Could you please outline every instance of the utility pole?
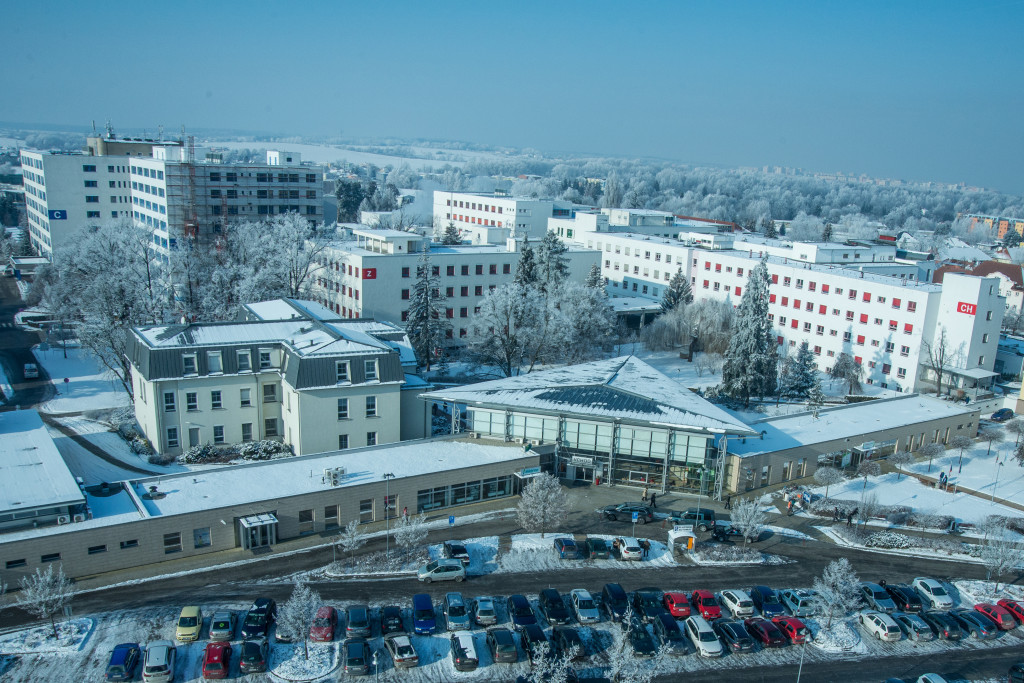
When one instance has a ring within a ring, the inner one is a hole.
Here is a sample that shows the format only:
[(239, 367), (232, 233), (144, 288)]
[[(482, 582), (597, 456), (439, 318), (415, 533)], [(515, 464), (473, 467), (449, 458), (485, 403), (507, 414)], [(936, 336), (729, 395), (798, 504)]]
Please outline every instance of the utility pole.
[(389, 514), (390, 505), (389, 501), (390, 497), (389, 492), (390, 479), (396, 478), (393, 473), (388, 472), (383, 474), (382, 477), (385, 481), (386, 485), (386, 492), (384, 504), (384, 510), (386, 526), (386, 558), (389, 559), (390, 555)]

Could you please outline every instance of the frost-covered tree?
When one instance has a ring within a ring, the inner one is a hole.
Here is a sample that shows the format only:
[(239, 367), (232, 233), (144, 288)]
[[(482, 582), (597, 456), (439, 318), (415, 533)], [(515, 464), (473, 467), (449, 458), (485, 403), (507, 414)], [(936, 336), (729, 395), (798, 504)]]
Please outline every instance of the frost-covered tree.
[(607, 296), (604, 279), (601, 273), (601, 266), (597, 263), (593, 263), (585, 281), (585, 286), (592, 289), (599, 290)]
[(441, 237), (441, 243), (444, 245), (459, 245), (462, 241), (458, 228), (450, 221), (445, 227)]
[(903, 468), (915, 462), (915, 457), (908, 451), (904, 450), (900, 450), (892, 454), (889, 458), (890, 463), (896, 467), (898, 476), (896, 481), (899, 481)]
[(823, 391), (820, 379), (815, 373), (813, 385), (808, 393), (807, 400), (808, 406), (814, 418), (817, 418), (822, 407), (825, 405), (826, 397)]
[(338, 202), (337, 222), (342, 223), (357, 223), (359, 219), (359, 208), (366, 194), (362, 182), (357, 179), (338, 179), (337, 184), (336, 195)]
[(763, 218), (761, 221), (762, 232), (766, 238), (777, 238), (778, 234), (775, 222), (769, 218)]
[(431, 264), (429, 255), (425, 252), (419, 259), (416, 270), (416, 278), (411, 291), (406, 329), (416, 353), (418, 363), (422, 363), (429, 373), (432, 360), (440, 356), (443, 352), (446, 336), (451, 329), (451, 325), (445, 314), (445, 306), (446, 298), (441, 290), (439, 276)]
[(746, 544), (759, 538), (763, 530), (766, 519), (766, 514), (755, 499), (742, 499), (732, 505), (731, 522), (742, 534)]
[(543, 473), (532, 478), (523, 490), (517, 510), (518, 521), (523, 528), (531, 532), (540, 531), (542, 539), (546, 532), (564, 522), (568, 514), (569, 506), (569, 499), (565, 490), (554, 475)]
[[(692, 335), (697, 337), (697, 349), (705, 352), (723, 354), (727, 351), (731, 338), (732, 332), (736, 325), (736, 313), (731, 303), (725, 300), (704, 299), (686, 306), (682, 313), (685, 317)], [(682, 339), (682, 343), (689, 343), (690, 335)]]
[(1023, 241), (1021, 235), (1014, 230), (1010, 230), (1004, 235), (1003, 242), (1004, 247), (1011, 248), (1019, 247)]
[(962, 471), (962, 462), (964, 451), (973, 446), (973, 440), (965, 435), (954, 435), (948, 442), (947, 447), (958, 450), (959, 451), (958, 466), (958, 473)]
[(681, 306), (677, 306), (668, 312), (656, 318), (651, 324), (645, 325), (641, 332), (642, 339), (647, 349), (652, 350), (670, 350), (683, 346), (689, 345), (692, 339), (690, 321), (687, 311)]
[(661, 304), (661, 308), (666, 313), (681, 305), (685, 306), (692, 303), (694, 297), (692, 291), (688, 278), (684, 275), (681, 267), (673, 276), (664, 292)]
[(557, 296), (544, 297), (535, 286), (521, 287), (514, 282), (505, 284), (486, 294), (480, 304), (480, 312), (473, 321), (469, 341), (469, 357), (479, 364), (496, 367), (503, 376), (518, 374), (523, 367), (529, 373), (537, 364), (556, 359), (560, 356), (570, 328), (564, 313), (559, 309)]
[(365, 545), (368, 539), (357, 520), (350, 520), (346, 525), (338, 537), (337, 544), (341, 547), (344, 552), (348, 553), (350, 562), (355, 551), (356, 551)]
[(292, 593), (288, 600), (281, 604), (277, 612), (277, 629), (293, 639), (301, 639), (304, 648), (305, 658), (308, 659), (308, 646), (307, 639), (311, 625), (317, 611), (322, 603), (320, 595), (301, 580), (296, 580)]
[(863, 477), (862, 496), (866, 488), (868, 477), (877, 476), (881, 474), (881, 469), (880, 465), (877, 461), (867, 460), (862, 460), (859, 464), (857, 470), (857, 476)]
[(848, 386), (848, 393), (851, 394), (859, 393), (861, 389), (860, 381), (863, 376), (863, 367), (851, 356), (843, 351), (837, 358), (829, 373), (831, 378), (846, 382)]
[(800, 212), (791, 222), (786, 230), (786, 237), (792, 241), (813, 242), (819, 241), (824, 231), (824, 225), (822, 221), (819, 217), (809, 215), (804, 212)]
[(817, 376), (814, 357), (807, 342), (803, 342), (800, 346), (796, 357), (793, 361), (786, 376), (784, 393), (790, 397), (799, 398), (806, 398), (815, 384)]
[(986, 578), (990, 580), (992, 576), (996, 576), (995, 592), (999, 592), (999, 581), (1001, 577), (1015, 569), (1019, 571), (1024, 565), (1024, 544), (1017, 535), (1004, 529), (998, 534), (991, 534), (983, 541), (980, 553), (980, 558), (986, 570)]
[(23, 577), (20, 581), (21, 590), (18, 597), (17, 605), (30, 614), (41, 619), (50, 619), (54, 638), (59, 638), (54, 617), (72, 602), (74, 594), (71, 582), (64, 573), (61, 565), (55, 569), (53, 564), (49, 564), (45, 570), (37, 567), (33, 574)]
[(567, 282), (562, 285), (554, 295), (557, 309), (564, 321), (564, 326), (560, 333), (563, 358), (570, 364), (585, 362), (599, 356), (601, 352), (611, 347), (616, 327), (616, 318), (603, 288), (593, 288), (573, 282)]
[(918, 452), (921, 455), (928, 458), (928, 473), (931, 470), (933, 459), (946, 451), (945, 446), (941, 443), (929, 443), (920, 447)]
[(423, 545), (426, 540), (428, 533), (425, 514), (420, 514), (415, 516), (403, 515), (395, 524), (392, 531), (396, 544), (406, 555), (410, 555), (415, 549)]
[(838, 484), (845, 480), (845, 478), (839, 469), (829, 466), (823, 466), (817, 468), (813, 476), (816, 482), (820, 485), (825, 486), (825, 498), (828, 498), (828, 490), (830, 486)]
[(513, 278), (513, 282), (521, 287), (526, 287), (536, 285), (538, 278), (534, 248), (530, 246), (528, 237), (525, 237), (519, 251), (519, 258)]
[(848, 559), (840, 558), (829, 563), (820, 577), (815, 578), (813, 585), (815, 593), (814, 601), (818, 617), (825, 617), (826, 621), (824, 626), (826, 630), (831, 628), (833, 619), (837, 617), (842, 617), (860, 605), (860, 584), (859, 579)]
[(1005, 431), (1014, 436), (1015, 440), (1015, 447), (1019, 445), (1021, 437), (1024, 433), (1024, 421), (1018, 418), (1006, 422), (1004, 427)]
[(862, 528), (873, 518), (880, 515), (881, 507), (875, 494), (871, 494), (866, 496), (862, 496), (861, 502), (856, 509), (857, 515), (857, 521), (861, 524)]
[(746, 289), (743, 293), (722, 372), (722, 392), (742, 401), (748, 407), (752, 396), (763, 397), (774, 393), (777, 381), (777, 367), (776, 363), (777, 343), (768, 315), (769, 293), (769, 280), (766, 260), (762, 259), (760, 263), (751, 270)]
[(831, 222), (826, 222), (824, 226), (823, 230), (821, 234), (821, 242), (831, 242), (833, 238), (833, 228)]
[(528, 683), (568, 683), (576, 678), (570, 678), (573, 669), (572, 662), (580, 654), (576, 645), (566, 651), (556, 654), (552, 650), (551, 645), (546, 642), (540, 644), (535, 651), (531, 652), (531, 670), (525, 675), (516, 679)]
[(551, 293), (569, 276), (569, 260), (567, 254), (568, 248), (554, 232), (546, 232), (536, 251), (536, 261), (537, 283), (542, 292)]

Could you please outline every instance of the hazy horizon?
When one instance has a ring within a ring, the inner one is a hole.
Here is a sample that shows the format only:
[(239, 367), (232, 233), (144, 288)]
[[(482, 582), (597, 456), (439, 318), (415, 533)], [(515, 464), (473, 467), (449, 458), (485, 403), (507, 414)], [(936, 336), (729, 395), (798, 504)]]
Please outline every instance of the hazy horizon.
[(0, 119), (82, 127), (111, 120), (116, 128), (175, 134), (182, 127), (248, 131), (279, 135), (454, 140), (559, 153), (659, 158), (685, 163), (737, 167), (781, 166), (921, 181), (962, 182), (1015, 194), (1024, 194), (1024, 170), (1017, 160), (1024, 147), (1024, 129), (1018, 121), (1024, 98), (1024, 57), (1010, 37), (1024, 21), (1024, 2), (979, 4), (863, 2), (853, 6), (800, 2), (782, 4), (652, 3), (628, 7), (615, 3), (517, 3), (509, 8), (465, 3), (310, 4), (182, 2), (167, 12), (164, 6), (110, 2), (101, 7), (62, 2), (8, 6), (1, 34), (12, 57), (0, 80), (6, 98)]

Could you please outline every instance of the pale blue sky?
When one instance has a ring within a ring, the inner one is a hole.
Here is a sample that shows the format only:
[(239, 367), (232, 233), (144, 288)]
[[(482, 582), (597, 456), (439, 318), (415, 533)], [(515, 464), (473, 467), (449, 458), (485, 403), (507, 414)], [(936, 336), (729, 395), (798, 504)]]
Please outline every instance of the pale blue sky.
[(86, 125), (111, 119), (116, 127), (179, 130), (181, 125), (282, 133), (446, 138), (555, 151), (658, 157), (692, 163), (759, 166), (768, 164), (974, 184), (1016, 193), (1024, 192), (1024, 2), (615, 2), (292, 2), (7, 2), (0, 33), (6, 59), (0, 78), (0, 120)]

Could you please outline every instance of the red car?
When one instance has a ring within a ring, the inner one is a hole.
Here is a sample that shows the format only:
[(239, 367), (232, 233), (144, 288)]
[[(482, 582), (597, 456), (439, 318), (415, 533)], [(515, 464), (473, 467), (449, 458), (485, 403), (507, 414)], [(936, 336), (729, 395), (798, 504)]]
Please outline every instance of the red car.
[(664, 594), (663, 601), (664, 606), (674, 618), (685, 618), (691, 616), (691, 608), (685, 593), (677, 592), (668, 592)]
[(211, 642), (205, 646), (202, 668), (202, 675), (204, 679), (227, 679), (230, 669), (230, 661), (232, 650), (230, 644), (223, 642)]
[(810, 631), (799, 618), (783, 615), (771, 617), (771, 622), (782, 631), (792, 644), (805, 644), (810, 641), (812, 637)]
[(760, 642), (766, 647), (784, 647), (787, 643), (787, 639), (782, 630), (770, 621), (759, 617), (753, 617), (745, 620), (744, 625), (751, 636)]
[(310, 640), (320, 642), (330, 642), (334, 640), (334, 636), (337, 623), (337, 612), (335, 608), (330, 606), (324, 606), (319, 608), (313, 620), (310, 630), (309, 636)]
[(985, 603), (979, 603), (974, 606), (974, 609), (988, 617), (995, 622), (1000, 630), (1010, 630), (1016, 627), (1017, 623), (1012, 613), (1004, 607), (997, 604)]
[(1010, 612), (1019, 623), (1024, 623), (1024, 603), (1015, 600), (1007, 599), (1000, 599), (997, 604)]
[(699, 611), (700, 615), (709, 620), (720, 618), (722, 614), (721, 608), (712, 592), (705, 590), (696, 590), (691, 594), (690, 601), (693, 607)]

